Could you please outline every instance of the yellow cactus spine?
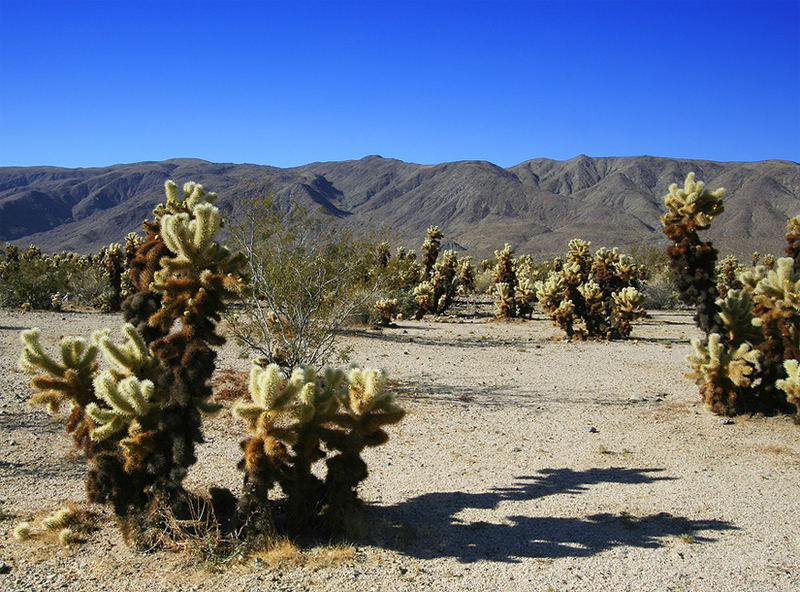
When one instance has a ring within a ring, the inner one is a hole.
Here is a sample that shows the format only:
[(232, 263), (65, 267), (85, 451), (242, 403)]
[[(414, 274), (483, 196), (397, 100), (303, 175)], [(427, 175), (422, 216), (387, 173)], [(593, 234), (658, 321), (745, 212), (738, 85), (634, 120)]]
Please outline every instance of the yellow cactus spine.
[(695, 172), (690, 172), (686, 177), (683, 188), (679, 188), (674, 182), (669, 188), (669, 192), (664, 199), (668, 212), (660, 218), (665, 227), (671, 224), (688, 222), (694, 230), (700, 230), (708, 228), (713, 218), (722, 213), (724, 209), (722, 198), (725, 194), (725, 188), (720, 188), (714, 191), (708, 191), (702, 181), (695, 181)]
[(776, 381), (776, 386), (786, 394), (787, 401), (796, 407), (796, 417), (800, 417), (800, 362), (795, 359), (784, 360), (784, 367), (786, 374), (786, 378)]
[(32, 533), (31, 526), (29, 522), (22, 522), (15, 527), (13, 531), (13, 535), (17, 540), (22, 541), (27, 540), (31, 537)]
[(108, 408), (99, 407), (95, 402), (86, 407), (86, 413), (100, 425), (89, 433), (94, 441), (102, 441), (130, 426), (133, 422), (139, 423), (141, 419), (160, 406), (160, 401), (157, 400), (155, 386), (151, 380), (139, 380), (135, 375), (120, 380), (107, 370), (96, 378), (94, 383), (96, 395), (107, 404)]
[(59, 530), (65, 528), (74, 522), (76, 515), (70, 508), (66, 507), (61, 508), (42, 520), (41, 527), (47, 530)]

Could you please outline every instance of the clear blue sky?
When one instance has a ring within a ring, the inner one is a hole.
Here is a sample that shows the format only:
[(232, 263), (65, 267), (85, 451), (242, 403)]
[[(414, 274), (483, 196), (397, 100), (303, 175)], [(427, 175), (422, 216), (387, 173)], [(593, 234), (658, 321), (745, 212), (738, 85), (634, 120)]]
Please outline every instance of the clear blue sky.
[(94, 166), (178, 157), (290, 166), (316, 161), (353, 159), (374, 154), (422, 163), (481, 158), (506, 167), (537, 156), (565, 160), (582, 153), (592, 156), (652, 155), (722, 160), (800, 159), (800, 1), (527, 1), (263, 1), (0, 1), (0, 165)]

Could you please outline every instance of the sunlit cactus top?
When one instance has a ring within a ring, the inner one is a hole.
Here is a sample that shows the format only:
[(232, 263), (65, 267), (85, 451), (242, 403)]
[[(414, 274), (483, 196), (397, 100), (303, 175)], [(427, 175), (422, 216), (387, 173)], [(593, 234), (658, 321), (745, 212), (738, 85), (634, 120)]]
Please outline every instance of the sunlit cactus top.
[(694, 349), (694, 353), (687, 356), (692, 371), (684, 376), (693, 380), (700, 386), (725, 375), (734, 385), (742, 387), (749, 386), (754, 378), (753, 374), (758, 367), (759, 357), (759, 351), (751, 348), (750, 344), (744, 342), (731, 352), (722, 341), (719, 334), (713, 333), (709, 335), (707, 346), (698, 339), (694, 338), (690, 341)]
[(713, 218), (724, 211), (723, 200), (721, 199), (725, 193), (724, 187), (713, 191), (706, 190), (703, 181), (695, 182), (695, 174), (691, 171), (687, 176), (682, 189), (674, 182), (669, 188), (669, 192), (665, 197), (665, 204), (669, 210), (660, 219), (664, 226), (685, 221), (689, 223), (695, 230), (707, 229)]
[(756, 285), (754, 289), (754, 300), (766, 308), (791, 308), (800, 311), (800, 273), (796, 273), (794, 269), (794, 259), (787, 257), (778, 259), (775, 270), (767, 271), (765, 275)]

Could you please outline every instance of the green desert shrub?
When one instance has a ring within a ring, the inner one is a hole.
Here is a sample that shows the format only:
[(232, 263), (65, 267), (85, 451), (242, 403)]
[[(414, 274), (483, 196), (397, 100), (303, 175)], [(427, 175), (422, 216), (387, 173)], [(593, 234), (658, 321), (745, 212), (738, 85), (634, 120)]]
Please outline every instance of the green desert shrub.
[(241, 214), (229, 228), (232, 241), (246, 255), (253, 286), (252, 294), (227, 316), (233, 334), (245, 348), (281, 367), (287, 376), (298, 365), (323, 365), (343, 354), (336, 339), (339, 330), (365, 312), (378, 296), (391, 264), (382, 245), (368, 235), (360, 237), (334, 226), (329, 217), (309, 211), (295, 204), (288, 210), (281, 209), (267, 188), (254, 188), (244, 192), (238, 201)]

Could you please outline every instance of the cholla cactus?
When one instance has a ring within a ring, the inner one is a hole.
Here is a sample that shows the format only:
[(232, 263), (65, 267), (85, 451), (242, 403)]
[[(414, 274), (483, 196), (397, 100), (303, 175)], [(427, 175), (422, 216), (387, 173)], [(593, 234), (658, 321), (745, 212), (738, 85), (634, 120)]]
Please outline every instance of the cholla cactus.
[(441, 242), (443, 235), (438, 226), (429, 226), (426, 232), (426, 238), (422, 245), (422, 249), (425, 253), (423, 258), (424, 274), (423, 280), (429, 280), (433, 271), (433, 267), (438, 258)]
[(379, 317), (379, 324), (383, 326), (389, 326), (397, 313), (398, 301), (396, 298), (389, 299), (380, 299), (375, 303), (375, 307), (378, 311)]
[(460, 260), (460, 264), (458, 284), (458, 293), (464, 295), (469, 294), (475, 291), (475, 268), (472, 262), (472, 257), (467, 256)]
[(441, 260), (434, 265), (431, 281), (431, 285), (434, 293), (433, 297), (436, 304), (436, 308), (433, 312), (440, 314), (446, 310), (454, 297), (459, 285), (459, 280), (458, 276), (459, 264), (455, 251), (451, 250), (446, 250), (443, 254)]
[(785, 392), (786, 396), (788, 402), (794, 405), (796, 409), (795, 416), (800, 418), (800, 363), (797, 359), (784, 360), (784, 369), (786, 373), (786, 378), (776, 381), (776, 386), (780, 389)]
[(27, 539), (31, 538), (32, 532), (31, 524), (28, 522), (22, 522), (15, 527), (13, 531), (13, 535), (17, 540), (22, 541), (29, 540)]
[(104, 251), (102, 258), (102, 266), (109, 280), (111, 291), (102, 303), (102, 308), (103, 312), (115, 312), (120, 310), (120, 306), (123, 298), (123, 277), (126, 272), (126, 261), (121, 244), (115, 243), (111, 243)]
[(65, 528), (74, 523), (78, 515), (68, 507), (63, 507), (42, 520), (41, 525), (45, 530), (60, 530)]
[[(167, 504), (178, 514), (188, 498), (181, 484), (189, 466), (195, 462), (194, 445), (202, 440), (200, 412), (212, 412), (220, 407), (210, 402), (211, 392), (209, 380), (214, 369), (215, 354), (211, 348), (225, 341), (214, 329), (227, 300), (240, 297), (247, 291), (244, 256), (232, 254), (212, 240), (222, 221), (219, 211), (213, 204), (214, 194), (206, 194), (198, 184), (185, 184), (182, 198), (171, 180), (165, 186), (168, 201), (155, 209), (155, 221), (143, 224), (147, 235), (138, 244), (131, 256), (131, 285), (136, 291), (123, 302), (124, 317), (132, 323), (123, 327), (124, 342), (113, 343), (107, 330), (93, 334), (92, 343), (78, 338), (64, 338), (61, 345), (61, 363), (49, 358), (40, 346), (38, 330), (23, 332), (22, 367), (43, 372), (31, 382), (41, 392), (33, 396), (33, 402), (45, 403), (54, 410), (67, 399), (73, 407), (67, 429), (74, 432), (75, 440), (86, 449), (90, 464), (87, 489), (91, 502), (111, 502), (121, 519), (143, 524), (159, 518), (150, 512), (157, 503)], [(123, 258), (121, 246), (113, 245), (103, 251), (102, 259), (110, 266)], [(99, 374), (96, 359), (99, 348), (111, 367)]]
[(759, 366), (759, 352), (746, 343), (741, 344), (732, 352), (721, 340), (720, 335), (713, 333), (708, 338), (707, 346), (697, 339), (691, 341), (695, 352), (686, 357), (693, 371), (685, 376), (700, 386), (705, 405), (713, 412), (724, 415), (734, 415), (742, 412), (745, 401), (740, 400), (741, 389), (751, 386)]
[(507, 282), (499, 282), (494, 284), (494, 290), (496, 311), (495, 314), (498, 318), (509, 318), (516, 315), (516, 304), (513, 293), (510, 286)]
[(81, 538), (79, 534), (72, 529), (67, 527), (60, 530), (58, 538), (60, 544), (65, 547), (69, 547), (73, 545), (81, 542)]
[(135, 432), (141, 431), (141, 419), (145, 417), (152, 412), (160, 410), (160, 401), (156, 394), (155, 386), (150, 380), (140, 380), (134, 376), (118, 380), (112, 372), (108, 371), (99, 375), (94, 381), (95, 393), (105, 403), (107, 407), (99, 407), (95, 402), (86, 407), (86, 413), (100, 426), (90, 431), (90, 437), (96, 441), (101, 441), (106, 439), (110, 436), (128, 428)]
[(415, 317), (420, 320), (426, 313), (435, 314), (442, 314), (450, 304), (455, 295), (459, 285), (459, 280), (458, 276), (459, 264), (455, 251), (448, 250), (443, 253), (441, 260), (436, 262), (430, 274), (430, 279), (422, 282), (413, 289), (413, 293), (418, 305)]
[[(530, 318), (537, 298), (537, 282), (540, 278), (539, 272), (535, 268), (530, 255), (524, 255), (517, 258), (513, 257), (514, 251), (507, 243), (501, 251), (495, 251), (493, 280), (494, 284), (486, 292), (494, 296), (497, 308), (495, 315), (499, 318), (526, 317)], [(500, 289), (500, 284), (506, 285)], [(499, 293), (502, 288), (503, 293)]]
[(632, 328), (631, 322), (645, 315), (642, 305), (645, 297), (638, 291), (641, 273), (631, 257), (619, 253), (617, 249), (600, 248), (592, 257), (589, 250), (591, 243), (575, 239), (570, 241), (567, 255), (546, 278), (535, 283), (536, 293), (540, 308), (552, 318), (555, 324), (561, 327), (569, 338), (601, 338), (612, 339), (629, 337)]
[(618, 292), (612, 293), (612, 298), (614, 305), (612, 312), (612, 322), (617, 333), (621, 336), (626, 337), (630, 335), (632, 328), (631, 324), (633, 321), (644, 317), (646, 313), (643, 307), (645, 299), (644, 295), (638, 290), (632, 286), (628, 286)]
[[(251, 371), (250, 391), (251, 401), (239, 401), (233, 408), (234, 414), (247, 422), (253, 436), (242, 444), (246, 454), (240, 466), (245, 472), (245, 491), (242, 507), (261, 516), (263, 522), (269, 522), (269, 510), (266, 503), (271, 488), (278, 482), (287, 496), (288, 518), (295, 523), (305, 522), (321, 510), (335, 523), (339, 523), (348, 507), (357, 502), (355, 490), (359, 482), (367, 476), (366, 466), (360, 456), (363, 446), (378, 446), (389, 438), (381, 426), (398, 422), (405, 412), (395, 404), (392, 395), (385, 392), (386, 376), (382, 371), (353, 367), (346, 373), (328, 367), (320, 377), (312, 367), (296, 368), (288, 380), (284, 379), (277, 366), (271, 365), (263, 368), (255, 364)], [(325, 458), (328, 469), (324, 482), (312, 473), (312, 463)]]
[(718, 299), (717, 304), (720, 310), (719, 315), (725, 329), (725, 342), (734, 347), (746, 342), (756, 345), (762, 342), (764, 337), (761, 319), (754, 316), (753, 311), (752, 295), (749, 291), (737, 290), (729, 290), (725, 298)]
[(669, 188), (669, 193), (664, 197), (668, 211), (660, 218), (665, 227), (675, 224), (682, 224), (694, 230), (700, 230), (708, 228), (713, 218), (720, 214), (724, 211), (722, 199), (725, 193), (723, 187), (712, 192), (705, 189), (705, 184), (701, 181), (695, 182), (695, 173), (691, 172), (687, 175), (682, 190), (674, 182)]
[[(29, 383), (37, 392), (30, 397), (29, 405), (46, 405), (50, 413), (56, 413), (64, 402), (70, 402), (70, 416), (66, 425), (67, 432), (72, 434), (76, 446), (84, 448), (90, 456), (92, 448), (89, 433), (94, 426), (85, 414), (86, 406), (98, 400), (94, 394), (92, 382), (97, 369), (97, 346), (84, 339), (75, 337), (66, 337), (61, 340), (60, 349), (60, 363), (47, 355), (40, 343), (40, 329), (35, 328), (21, 332), (23, 346), (19, 366), (27, 372), (36, 374)], [(104, 333), (96, 332), (93, 336), (92, 342)]]
[(768, 271), (753, 289), (755, 303), (766, 309), (800, 310), (800, 273), (795, 271), (793, 259), (787, 257), (777, 260), (777, 269)]
[(788, 257), (792, 258), (794, 260), (796, 268), (800, 268), (800, 214), (788, 220), (786, 226), (786, 237), (787, 245), (785, 251)]
[(533, 310), (533, 304), (536, 300), (536, 290), (534, 282), (527, 277), (522, 277), (518, 282), (514, 296), (518, 316), (522, 317), (531, 318)]
[(695, 182), (695, 173), (688, 173), (682, 190), (673, 183), (664, 199), (668, 210), (661, 218), (665, 234), (673, 243), (667, 250), (671, 266), (675, 274), (676, 287), (683, 302), (696, 307), (695, 323), (707, 334), (723, 330), (718, 321), (718, 310), (715, 303), (718, 295), (714, 280), (714, 272), (717, 252), (709, 242), (701, 242), (697, 232), (708, 228), (713, 218), (724, 211), (722, 197), (725, 191), (721, 188), (713, 192), (707, 190), (702, 182)]
[(418, 304), (418, 310), (416, 318), (419, 319), (427, 312), (434, 312), (436, 301), (435, 303), (433, 287), (430, 282), (425, 281), (419, 284), (413, 291), (414, 296)]
[[(673, 185), (664, 200), (669, 210), (662, 218), (665, 233), (675, 243), (667, 249), (683, 301), (697, 306), (696, 323), (707, 333), (707, 343), (694, 341), (695, 352), (689, 359), (693, 372), (687, 375), (701, 385), (700, 391), (707, 406), (717, 413), (728, 415), (746, 412), (789, 412), (796, 408), (783, 387), (792, 383), (788, 374), (795, 364), (786, 364), (800, 358), (800, 274), (796, 269), (797, 240), (800, 216), (787, 222), (787, 253), (792, 255), (769, 265), (758, 265), (760, 254), (753, 253), (753, 268), (744, 270), (732, 256), (722, 260), (716, 267), (718, 285), (714, 284), (713, 273), (716, 251), (711, 244), (700, 242), (696, 231), (708, 228), (712, 219), (723, 211), (722, 201), (723, 189), (710, 193), (689, 174), (683, 192)], [(718, 288), (724, 297), (717, 298)], [(800, 423), (800, 413), (794, 417)]]
[(715, 267), (716, 283), (716, 288), (718, 293), (723, 296), (730, 290), (738, 290), (742, 288), (742, 284), (738, 278), (739, 274), (744, 270), (736, 257), (732, 255), (728, 255), (717, 263)]
[(495, 296), (495, 300), (497, 308), (495, 315), (500, 318), (512, 318), (517, 316), (517, 312), (515, 296), (515, 291), (517, 284), (517, 278), (515, 270), (515, 262), (513, 257), (514, 251), (510, 245), (506, 243), (503, 249), (495, 252), (496, 263), (493, 275), (494, 286), (492, 292)]

